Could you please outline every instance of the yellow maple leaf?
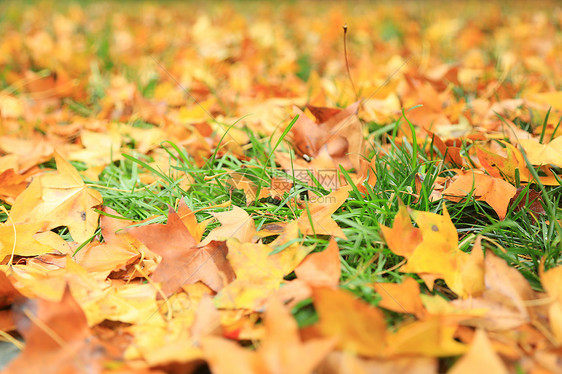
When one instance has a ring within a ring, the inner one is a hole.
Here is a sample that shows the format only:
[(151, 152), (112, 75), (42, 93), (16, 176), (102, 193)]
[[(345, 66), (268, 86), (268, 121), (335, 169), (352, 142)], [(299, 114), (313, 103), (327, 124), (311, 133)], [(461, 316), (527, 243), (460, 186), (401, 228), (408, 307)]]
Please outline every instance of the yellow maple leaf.
[(340, 188), (325, 196), (316, 199), (308, 203), (308, 207), (304, 210), (298, 220), (299, 228), (303, 234), (330, 235), (346, 239), (346, 236), (338, 225), (331, 217), (331, 216), (345, 201), (349, 194), (351, 186), (346, 186)]
[(519, 141), (525, 152), (531, 164), (536, 165), (542, 165), (551, 164), (562, 168), (562, 136), (559, 136), (547, 144), (542, 144), (533, 139), (522, 139)]
[(235, 272), (237, 278), (221, 290), (215, 298), (215, 306), (223, 308), (234, 308), (259, 309), (267, 298), (280, 287), (284, 277), (293, 271), (314, 248), (302, 246), (297, 240), (298, 236), (297, 223), (293, 221), (287, 225), (286, 229), (276, 240), (269, 244), (242, 243), (235, 239), (227, 240), (228, 250), (227, 258)]
[(55, 152), (55, 158), (57, 166), (57, 172), (43, 175), (33, 180), (29, 187), (20, 194), (14, 203), (10, 212), (10, 216), (15, 223), (24, 223), (45, 222), (41, 229), (48, 230), (61, 226), (67, 226), (72, 237), (75, 241), (84, 242), (92, 236), (97, 228), (99, 215), (91, 208), (102, 204), (102, 198), (99, 192), (90, 188), (85, 185), (76, 169), (67, 161)]
[(461, 354), (465, 352), (467, 348), (464, 344), (458, 342), (453, 338), (459, 321), (465, 318), (464, 316), (459, 317), (451, 316), (431, 316), (430, 318), (421, 321), (407, 322), (400, 326), (396, 332), (388, 335), (388, 346), (386, 352), (389, 355), (420, 355), (441, 357)]
[(0, 225), (0, 261), (6, 257), (11, 255), (30, 256), (38, 255), (54, 251), (52, 247), (41, 243), (34, 238), (33, 236), (40, 228), (43, 224), (42, 222), (34, 223), (12, 225), (8, 222)]
[[(393, 229), (384, 228), (383, 232), (391, 250), (395, 253), (406, 257), (408, 262), (399, 269), (404, 272), (418, 273), (422, 277), (429, 275), (429, 279), (443, 278), (452, 291), (463, 297), (483, 291), (483, 275), (478, 272), (475, 278), (474, 272), (483, 266), (479, 254), (476, 250), (473, 255), (461, 251), (458, 247), (458, 235), (455, 227), (451, 221), (445, 206), (443, 216), (429, 212), (413, 211), (409, 212), (420, 228), (415, 228), (404, 219), (403, 214), (398, 213)], [(394, 245), (396, 236), (403, 238), (414, 238), (406, 248)], [(421, 241), (418, 239), (421, 232)]]
[(200, 244), (207, 244), (214, 240), (224, 240), (228, 238), (236, 238), (242, 242), (251, 242), (256, 233), (254, 221), (246, 211), (234, 205), (232, 210), (218, 213), (211, 213), (222, 225), (212, 230)]
[(105, 165), (111, 162), (122, 158), (120, 150), (122, 139), (116, 128), (112, 127), (107, 133), (95, 132), (86, 130), (82, 130), (80, 135), (82, 144), (85, 148), (70, 152), (69, 159), (75, 161), (82, 161), (88, 166)]

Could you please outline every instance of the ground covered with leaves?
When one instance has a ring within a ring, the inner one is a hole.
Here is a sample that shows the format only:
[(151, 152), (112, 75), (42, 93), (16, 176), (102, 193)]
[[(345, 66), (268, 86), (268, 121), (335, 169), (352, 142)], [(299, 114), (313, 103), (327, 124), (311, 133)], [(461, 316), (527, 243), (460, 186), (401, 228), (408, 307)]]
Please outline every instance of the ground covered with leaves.
[(239, 2), (196, 5), (137, 3), (31, 4), (1, 3), (0, 12), (0, 362), (3, 372), (212, 373), (562, 373), (562, 208), (562, 8), (554, 3), (409, 3), (391, 4), (306, 2), (281, 5)]

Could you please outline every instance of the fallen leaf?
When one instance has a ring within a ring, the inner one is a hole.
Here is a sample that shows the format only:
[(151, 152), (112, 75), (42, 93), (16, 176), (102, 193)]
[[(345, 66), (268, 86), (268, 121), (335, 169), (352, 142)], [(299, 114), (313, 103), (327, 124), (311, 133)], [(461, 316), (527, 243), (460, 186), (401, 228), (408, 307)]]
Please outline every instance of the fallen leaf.
[(493, 177), (473, 171), (467, 171), (457, 170), (458, 178), (451, 183), (443, 192), (443, 196), (449, 200), (457, 202), (463, 201), (463, 197), (471, 195), (477, 200), (485, 201), (495, 210), (501, 221), (505, 218), (510, 201), (516, 193), (516, 188), (512, 185), (502, 179)]
[(464, 266), (469, 260), (469, 255), (458, 248), (458, 235), (455, 227), (451, 221), (446, 208), (444, 207), (442, 216), (434, 213), (417, 211), (413, 211), (410, 213), (418, 225), (422, 235), (422, 240), (407, 259), (407, 263), (399, 269), (403, 272), (426, 273), (437, 275), (444, 280), (452, 291), (462, 296), (467, 296), (468, 293), (461, 274)]
[(455, 340), (455, 332), (457, 329), (459, 321), (464, 320), (464, 316), (432, 316), (424, 320), (409, 322), (400, 325), (395, 333), (389, 334), (387, 338), (388, 344), (386, 352), (387, 355), (420, 355), (432, 357), (442, 357), (461, 354), (465, 352), (467, 348), (465, 345)]
[(8, 219), (8, 221), (0, 225), (0, 258), (3, 259), (14, 255), (21, 256), (34, 256), (55, 251), (52, 247), (41, 243), (34, 238), (34, 234), (40, 230), (44, 223), (15, 224), (14, 226)]
[(445, 143), (440, 137), (433, 133), (429, 133), (430, 136), (432, 136), (433, 143), (434, 145), (444, 157), (445, 162), (451, 162), (460, 167), (464, 164), (462, 157), (460, 154), (460, 147), (456, 147), (448, 146)]
[(352, 167), (358, 170), (363, 149), (363, 127), (357, 116), (359, 102), (355, 102), (344, 109), (321, 108), (308, 105), (309, 110), (315, 115), (319, 123), (317, 124), (308, 117), (297, 106), (293, 109), (299, 117), (291, 129), (290, 133), (293, 138), (293, 142), (298, 155), (304, 158), (315, 159), (319, 154), (321, 149), (325, 146), (330, 158), (334, 160), (334, 165), (342, 165), (348, 169)]
[[(331, 149), (330, 154), (336, 162), (336, 165), (340, 164), (346, 167), (348, 158), (352, 166), (358, 171), (364, 150), (364, 135), (363, 126), (357, 115), (360, 103), (358, 101), (351, 104), (334, 115), (322, 121), (319, 126), (330, 130), (330, 137), (326, 140), (329, 150)], [(344, 142), (339, 141), (344, 152), (336, 151), (335, 147), (331, 147), (331, 143), (337, 143), (340, 137)]]
[(268, 255), (273, 251), (271, 247), (263, 244), (241, 243), (234, 239), (229, 239), (227, 245), (229, 250), (227, 259), (231, 264), (236, 275), (236, 279), (219, 292), (214, 300), (217, 307), (226, 309), (243, 308), (254, 310), (261, 308), (261, 304), (271, 293), (279, 288), (284, 276), (282, 267), (277, 258)]
[(267, 188), (261, 187), (258, 195), (258, 186), (252, 181), (246, 177), (242, 174), (237, 172), (230, 173), (230, 178), (226, 179), (226, 182), (234, 188), (243, 190), (246, 200), (246, 205), (248, 206), (253, 202), (262, 198), (270, 196), (270, 194)]
[(320, 124), (321, 123), (325, 122), (332, 117), (333, 117), (341, 112), (342, 110), (338, 108), (331, 108), (314, 106), (307, 103), (306, 107), (312, 114), (316, 119), (316, 122)]
[(68, 158), (73, 161), (79, 161), (83, 162), (89, 167), (99, 165), (106, 165), (113, 161), (122, 158), (120, 150), (122, 140), (116, 128), (112, 127), (103, 132), (96, 132), (85, 130), (81, 130), (80, 137), (84, 149), (77, 150), (70, 153)]
[(334, 238), (331, 238), (327, 247), (321, 252), (310, 253), (294, 270), (298, 278), (287, 283), (278, 291), (277, 295), (283, 300), (289, 302), (289, 306), (294, 306), (298, 303), (310, 297), (312, 292), (312, 288), (324, 286), (329, 287), (337, 287), (341, 276), (339, 248)]
[(181, 220), (178, 214), (170, 207), (167, 224), (153, 224), (130, 228), (126, 231), (143, 243), (152, 251), (162, 257), (162, 261), (158, 265), (151, 278), (156, 282), (162, 282), (162, 292), (168, 296), (179, 290), (182, 285), (202, 281), (217, 292), (234, 279), (234, 274), (230, 265), (226, 259), (228, 250), (224, 242), (213, 241), (202, 247), (196, 247), (197, 243)]
[(217, 307), (228, 309), (241, 308), (253, 310), (259, 310), (263, 307), (263, 303), (280, 287), (284, 277), (293, 271), (313, 248), (302, 246), (298, 237), (297, 223), (293, 221), (277, 239), (269, 244), (240, 243), (237, 239), (228, 239), (227, 244), (229, 250), (227, 258), (235, 272), (237, 278), (218, 293), (214, 300)]
[(268, 246), (273, 249), (269, 254), (269, 256), (278, 260), (280, 264), (284, 275), (290, 274), (314, 248), (313, 246), (302, 246), (302, 240), (299, 235), (298, 221), (290, 221), (287, 225), (282, 233), (273, 241)]
[(373, 287), (382, 298), (378, 305), (380, 307), (400, 313), (408, 313), (416, 315), (417, 317), (421, 319), (425, 316), (426, 312), (425, 308), (420, 297), (420, 291), (418, 283), (413, 278), (407, 277), (401, 284), (391, 283), (377, 283), (373, 284)]
[(254, 221), (246, 211), (236, 206), (233, 206), (232, 210), (219, 213), (211, 213), (221, 224), (221, 226), (213, 229), (201, 243), (203, 245), (209, 244), (212, 240), (226, 240), (230, 238), (236, 238), (242, 242), (252, 242), (256, 233)]
[[(476, 151), (479, 161), (488, 173), (494, 177), (499, 178), (504, 177), (514, 182), (518, 174), (521, 181), (528, 182), (533, 181), (533, 177), (528, 169), (525, 161), (521, 152), (512, 145), (508, 143), (501, 143), (506, 146), (507, 158), (477, 146)], [(543, 176), (539, 176), (540, 181), (545, 185), (558, 185), (557, 180), (552, 171), (547, 168), (543, 168), (542, 171), (547, 175)]]
[(198, 222), (194, 212), (189, 208), (183, 199), (181, 199), (178, 205), (178, 214), (188, 230), (195, 240), (196, 242), (200, 242), (203, 235), (207, 226), (209, 219), (202, 222)]
[(482, 236), (478, 236), (475, 241), (468, 259), (463, 265), (461, 269), (461, 277), (466, 294), (472, 296), (472, 297), (481, 295), (485, 290), (485, 274), (484, 251), (481, 244)]
[(309, 202), (306, 208), (301, 214), (298, 220), (299, 227), (303, 235), (331, 235), (345, 239), (347, 238), (341, 229), (331, 216), (345, 201), (349, 194), (351, 187), (347, 186), (334, 191), (328, 195), (319, 197)]
[(409, 357), (396, 357), (387, 359), (375, 358), (365, 358), (349, 352), (334, 351), (329, 354), (319, 368), (318, 372), (324, 374), (366, 374), (370, 373), (385, 374), (408, 374), (412, 373), (421, 374), (433, 374), (437, 372), (437, 360), (434, 358), (417, 356)]
[(22, 173), (39, 164), (47, 161), (53, 157), (54, 147), (44, 137), (37, 134), (31, 137), (25, 139), (20, 137), (8, 136), (0, 136), (0, 149), (10, 155), (17, 155), (17, 171)]
[(290, 314), (279, 301), (272, 299), (267, 305), (264, 318), (265, 330), (265, 337), (255, 352), (243, 348), (236, 343), (222, 338), (212, 337), (202, 338), (201, 342), (205, 356), (213, 372), (218, 374), (237, 373), (272, 373), (276, 372), (304, 374), (313, 372), (322, 360), (333, 348), (335, 341), (331, 339), (321, 339), (309, 340), (303, 343), (299, 337), (297, 323)]
[(294, 107), (295, 114), (299, 116), (295, 123), (291, 129), (290, 132), (293, 136), (296, 151), (298, 155), (303, 156), (305, 155), (311, 158), (315, 157), (326, 140), (330, 135), (326, 130), (320, 127), (298, 108)]
[(44, 267), (21, 265), (17, 264), (10, 267), (4, 265), (2, 270), (6, 273), (10, 268), (9, 277), (12, 283), (22, 295), (30, 299), (39, 298), (52, 301), (60, 301), (68, 282), (65, 279), (66, 269), (51, 270), (47, 271)]
[(422, 231), (418, 228), (413, 227), (407, 208), (402, 204), (400, 204), (399, 210), (395, 216), (392, 228), (381, 225), (381, 230), (384, 238), (391, 251), (400, 256), (408, 258), (412, 255), (414, 251), (422, 241)]
[(366, 357), (379, 357), (384, 356), (387, 336), (385, 319), (381, 311), (358, 299), (352, 294), (347, 291), (322, 287), (313, 289), (312, 296), (314, 306), (319, 318), (316, 328), (322, 336), (338, 338), (338, 348), (353, 352)]
[(29, 175), (22, 175), (15, 172), (13, 168), (11, 168), (0, 172), (0, 199), (13, 204), (15, 198), (27, 187)]
[(541, 104), (547, 107), (547, 109), (550, 107), (560, 110), (562, 110), (562, 105), (560, 104), (562, 101), (562, 91), (554, 91), (550, 92), (534, 93), (525, 97), (526, 100)]
[[(114, 271), (124, 270), (130, 265), (137, 261), (142, 257), (154, 261), (153, 256), (146, 251), (146, 247), (125, 230), (133, 222), (123, 219), (119, 219), (106, 215), (102, 215), (100, 219), (100, 228), (104, 239), (104, 243), (98, 243), (82, 248), (74, 257), (77, 263), (92, 272), (97, 272), (109, 274)], [(113, 216), (119, 216), (112, 208), (103, 207), (104, 212)], [(149, 266), (143, 266), (146, 272), (150, 272)]]
[[(532, 189), (528, 189), (527, 196), (522, 198), (514, 209), (516, 211), (520, 211), (528, 208), (532, 213), (545, 215), (546, 212), (543, 206), (542, 200), (541, 193), (536, 191)], [(522, 186), (517, 189), (515, 194), (510, 200), (510, 204), (516, 201), (526, 188)]]
[(499, 331), (512, 329), (525, 324), (531, 321), (531, 310), (527, 305), (527, 301), (536, 299), (535, 294), (526, 280), (516, 269), (510, 268), (504, 260), (488, 252), (484, 261), (484, 275), (485, 287), (484, 291), (479, 297), (463, 300), (456, 300), (451, 303), (458, 308), (467, 310), (478, 309), (483, 309), (487, 312), (481, 317), (465, 322), (465, 324), (486, 329), (488, 331)]
[(189, 327), (194, 322), (195, 314), (194, 306), (186, 294), (180, 293), (167, 300), (162, 308), (161, 313), (171, 312), (167, 319), (163, 319), (157, 311), (148, 319), (140, 321), (125, 328), (125, 333), (133, 337), (132, 342), (127, 347), (124, 353), (124, 358), (132, 362), (142, 362), (146, 365), (153, 367), (158, 366), (169, 372), (168, 364), (181, 372), (191, 372), (202, 364), (203, 352), (196, 344), (191, 335)]
[(366, 194), (368, 191), (366, 184), (368, 184), (373, 190), (377, 180), (376, 169), (376, 165), (377, 157), (373, 157), (370, 162), (363, 160), (360, 161), (361, 166), (360, 166), (358, 175), (354, 182), (354, 183), (357, 188), (362, 194)]
[(335, 286), (338, 284), (341, 274), (339, 248), (334, 238), (331, 238), (327, 247), (323, 251), (309, 254), (299, 266), (295, 269), (295, 273), (298, 279), (302, 280), (308, 284), (314, 286)]
[(47, 373), (70, 373), (81, 372), (85, 370), (97, 372), (101, 371), (103, 360), (107, 359), (107, 354), (97, 339), (92, 335), (87, 323), (86, 318), (80, 307), (73, 298), (67, 288), (60, 303), (42, 300), (26, 300), (16, 306), (15, 318), (18, 331), (24, 336), (26, 346), (22, 353), (4, 369), (4, 373), (38, 372)]
[(102, 198), (99, 192), (87, 187), (74, 167), (55, 152), (55, 158), (57, 165), (57, 172), (43, 175), (33, 180), (28, 188), (17, 197), (10, 212), (10, 216), (15, 223), (34, 223), (40, 221), (45, 222), (41, 229), (48, 230), (61, 226), (67, 226), (74, 241), (83, 242), (91, 238), (97, 228), (99, 214), (92, 209), (102, 204)]
[(548, 295), (552, 300), (551, 304), (548, 307), (549, 323), (553, 334), (559, 346), (562, 346), (562, 291), (559, 286), (562, 281), (562, 266), (558, 266), (545, 272), (542, 268), (540, 274), (541, 282)]
[(536, 165), (542, 165), (551, 164), (558, 167), (562, 167), (562, 136), (558, 136), (549, 143), (547, 144), (542, 144), (534, 139), (521, 139), (519, 142), (524, 150), (531, 164)]
[(502, 374), (506, 374), (509, 372), (506, 366), (494, 350), (484, 330), (478, 329), (467, 353), (458, 360), (448, 373), (449, 374), (469, 374), (477, 372), (486, 372)]
[(97, 325), (105, 320), (116, 321), (133, 324), (157, 324), (162, 321), (162, 317), (160, 313), (159, 307), (156, 301), (157, 291), (152, 285), (148, 284), (129, 283), (124, 285), (116, 284), (104, 290), (103, 295), (96, 300), (90, 295), (87, 302), (84, 307), (84, 311), (88, 318), (90, 325)]
[[(198, 372), (430, 373), (456, 371), (562, 372), (562, 309), (556, 251), (551, 248), (545, 258), (521, 238), (556, 233), (562, 217), (544, 217), (544, 208), (558, 202), (561, 164), (560, 150), (561, 84), (560, 12), (483, 3), (466, 8), (450, 1), (426, 12), (411, 4), (351, 8), (326, 4), (223, 6), (182, 7), (148, 1), (129, 13), (111, 4), (60, 6), (39, 3), (10, 7), (0, 22), (0, 197), (5, 208), (0, 214), (0, 304), (0, 331), (6, 347), (24, 349), (13, 372), (193, 373)], [(143, 218), (158, 213), (165, 203), (178, 208), (163, 225), (120, 218)], [(494, 226), (480, 210), (459, 209), (467, 199), (475, 200), (500, 221), (509, 215), (513, 222)], [(504, 254), (509, 263), (485, 254), (475, 223)], [(252, 207), (232, 207), (228, 195), (236, 189)], [(348, 22), (348, 62), (343, 58), (341, 25)], [(439, 211), (445, 198), (455, 203), (455, 218)], [(424, 213), (395, 205), (399, 193)], [(546, 192), (539, 195), (528, 185), (541, 182)], [(377, 236), (375, 221), (389, 225)], [(527, 197), (513, 189), (520, 185), (530, 190)], [(41, 345), (26, 335), (33, 328)], [(442, 169), (450, 164), (462, 165), (462, 170)], [(560, 244), (554, 235), (546, 247)], [(60, 319), (52, 327), (47, 314)], [(288, 129), (295, 112), (300, 116)], [(13, 315), (20, 317), (17, 331)]]
[(4, 272), (5, 271), (0, 271), (0, 308), (4, 308), (11, 305), (16, 299), (22, 297), (22, 296), (12, 284), (10, 280)]
[(197, 345), (201, 339), (206, 336), (221, 336), (221, 326), (220, 313), (214, 306), (212, 298), (206, 293), (201, 299), (197, 307), (194, 324), (191, 327), (191, 334)]

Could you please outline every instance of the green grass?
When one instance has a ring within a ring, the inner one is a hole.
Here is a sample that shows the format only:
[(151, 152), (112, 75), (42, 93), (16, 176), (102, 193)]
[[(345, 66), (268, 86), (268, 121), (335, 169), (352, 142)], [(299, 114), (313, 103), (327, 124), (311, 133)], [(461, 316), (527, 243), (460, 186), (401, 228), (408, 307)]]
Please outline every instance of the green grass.
[[(446, 164), (437, 152), (427, 152), (432, 142), (427, 138), (424, 144), (393, 141), (392, 131), (401, 121), (384, 128), (389, 132), (378, 132), (374, 147), (377, 154), (374, 170), (378, 181), (373, 189), (368, 184), (365, 198), (354, 188), (346, 201), (333, 217), (347, 235), (347, 240), (337, 239), (341, 257), (341, 286), (369, 303), (375, 304), (380, 300), (370, 285), (375, 282), (400, 282), (405, 275), (394, 268), (403, 258), (391, 253), (381, 235), (380, 225), (391, 226), (401, 201), (412, 209), (441, 213), (445, 204), (457, 229), (461, 249), (470, 252), (477, 235), (485, 236), (484, 246), (506, 260), (523, 274), (537, 291), (541, 289), (538, 275), (540, 263), (544, 263), (547, 269), (561, 263), (561, 240), (560, 229), (554, 222), (562, 218), (560, 200), (562, 185), (551, 187), (534, 184), (529, 185), (509, 209), (505, 221), (500, 221), (489, 205), (470, 196), (458, 203), (444, 200), (429, 201), (436, 177), (454, 175), (449, 169), (454, 166)], [(279, 201), (268, 198), (247, 204), (244, 194), (227, 183), (227, 171), (235, 171), (243, 174), (260, 188), (269, 188), (275, 167), (274, 148), (287, 149), (282, 141), (274, 144), (249, 132), (250, 146), (246, 151), (249, 160), (242, 161), (228, 153), (218, 157), (216, 153), (202, 166), (198, 167), (187, 152), (169, 141), (161, 145), (169, 153), (170, 173), (166, 174), (149, 166), (150, 156), (136, 154), (133, 150), (121, 160), (109, 165), (94, 184), (104, 186), (99, 188), (105, 204), (131, 220), (142, 220), (152, 216), (157, 216), (149, 222), (165, 222), (168, 206), (176, 206), (178, 199), (184, 199), (193, 211), (230, 201), (248, 211), (258, 230), (265, 224), (296, 219), (303, 210), (291, 204), (292, 199), (311, 191), (325, 195), (330, 192), (318, 187), (311, 187), (297, 181), (289, 194)], [(308, 325), (316, 319), (310, 301), (305, 301), (293, 310), (300, 325)], [(528, 208), (531, 203), (527, 192), (531, 189), (541, 192), (547, 215), (534, 215)], [(312, 235), (303, 238), (305, 245), (314, 245), (319, 252), (327, 246), (329, 237)], [(157, 176), (157, 182), (149, 186), (139, 183), (139, 174), (144, 170)], [(187, 174), (194, 180), (188, 190), (180, 189), (179, 180)], [(424, 176), (420, 196), (416, 200), (416, 175)], [(385, 136), (391, 148), (385, 153), (380, 152), (380, 141)], [(396, 313), (388, 313), (389, 323), (398, 323), (403, 317)], [(196, 213), (199, 221), (210, 218), (209, 209)], [(513, 210), (520, 201), (525, 201), (526, 208), (518, 211)], [(207, 232), (218, 225), (214, 223), (207, 228)], [(374, 132), (380, 127), (370, 125)]]

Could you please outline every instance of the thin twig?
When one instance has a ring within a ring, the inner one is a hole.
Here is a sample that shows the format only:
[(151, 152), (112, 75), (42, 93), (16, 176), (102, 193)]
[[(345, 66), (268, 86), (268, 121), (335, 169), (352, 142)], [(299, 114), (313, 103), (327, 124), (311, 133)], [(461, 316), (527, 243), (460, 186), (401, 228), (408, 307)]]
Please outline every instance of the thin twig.
[(357, 91), (351, 76), (348, 59), (347, 52), (347, 32), (348, 28), (347, 23), (343, 25), (344, 35), (343, 34), (344, 52), (345, 60), (347, 73), (355, 95), (357, 102), (359, 99), (358, 93)]

